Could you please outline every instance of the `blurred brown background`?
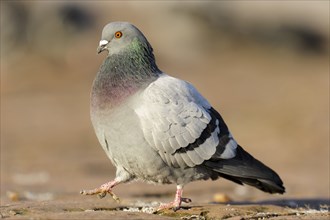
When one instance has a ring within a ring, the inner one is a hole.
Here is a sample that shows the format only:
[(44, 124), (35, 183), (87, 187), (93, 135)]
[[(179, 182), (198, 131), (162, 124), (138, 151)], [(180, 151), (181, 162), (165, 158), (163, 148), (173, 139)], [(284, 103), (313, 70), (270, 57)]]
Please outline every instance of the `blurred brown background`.
[[(214, 193), (226, 193), (235, 201), (294, 198), (309, 199), (329, 198), (329, 1), (259, 1), (181, 2), (129, 2), (95, 1), (86, 2), (72, 1), (1, 1), (1, 204), (7, 204), (12, 198), (9, 193), (14, 192), (28, 200), (51, 200), (67, 196), (78, 196), (80, 190), (96, 187), (114, 177), (115, 171), (98, 143), (89, 119), (89, 95), (92, 81), (106, 54), (95, 55), (103, 26), (112, 21), (129, 21), (141, 29), (153, 46), (159, 67), (168, 74), (191, 82), (221, 113), (238, 142), (248, 151), (278, 172), (285, 183), (288, 192), (282, 196), (265, 194), (249, 187), (242, 187), (224, 180), (192, 183), (186, 186), (185, 195), (196, 201), (212, 202)], [(140, 183), (118, 186), (114, 191), (122, 198), (142, 199), (151, 195), (166, 195), (170, 201), (174, 195), (175, 186), (154, 186)]]

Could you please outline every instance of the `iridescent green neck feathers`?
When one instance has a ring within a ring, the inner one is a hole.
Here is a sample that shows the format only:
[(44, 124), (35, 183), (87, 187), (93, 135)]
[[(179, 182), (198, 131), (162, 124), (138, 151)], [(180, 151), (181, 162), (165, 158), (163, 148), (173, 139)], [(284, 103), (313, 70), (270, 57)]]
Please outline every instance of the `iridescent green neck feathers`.
[(157, 78), (161, 72), (156, 65), (155, 59), (151, 45), (147, 42), (142, 42), (136, 38), (127, 46), (118, 53), (114, 54), (109, 54), (104, 61), (94, 81), (92, 92), (92, 103), (99, 105), (103, 105), (103, 102), (115, 105), (120, 102), (133, 93), (146, 86)]

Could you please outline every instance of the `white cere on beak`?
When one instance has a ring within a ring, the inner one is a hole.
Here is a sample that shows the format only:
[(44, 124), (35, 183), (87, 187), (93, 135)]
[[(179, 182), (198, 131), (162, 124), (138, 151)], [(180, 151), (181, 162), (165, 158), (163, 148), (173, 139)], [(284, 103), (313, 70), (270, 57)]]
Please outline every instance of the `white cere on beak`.
[(102, 40), (99, 42), (99, 46), (103, 46), (109, 43), (107, 40)]

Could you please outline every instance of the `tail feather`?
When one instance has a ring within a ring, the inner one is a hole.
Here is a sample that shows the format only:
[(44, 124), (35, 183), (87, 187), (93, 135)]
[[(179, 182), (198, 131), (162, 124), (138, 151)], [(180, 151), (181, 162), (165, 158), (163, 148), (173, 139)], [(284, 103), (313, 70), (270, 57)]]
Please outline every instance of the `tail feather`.
[(235, 158), (229, 159), (212, 159), (204, 163), (205, 166), (209, 168), (218, 173), (218, 175), (239, 184), (245, 184), (253, 186), (263, 191), (270, 193), (278, 193), (283, 194), (285, 191), (282, 180), (280, 178), (277, 173), (256, 159), (244, 150), (244, 149), (238, 145)]

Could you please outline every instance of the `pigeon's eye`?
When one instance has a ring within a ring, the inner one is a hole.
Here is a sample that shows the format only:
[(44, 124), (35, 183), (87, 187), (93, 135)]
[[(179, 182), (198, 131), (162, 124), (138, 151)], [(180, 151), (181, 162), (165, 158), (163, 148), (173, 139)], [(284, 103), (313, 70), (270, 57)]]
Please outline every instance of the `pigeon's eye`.
[(121, 38), (123, 34), (122, 33), (121, 31), (118, 31), (114, 34), (115, 38)]

